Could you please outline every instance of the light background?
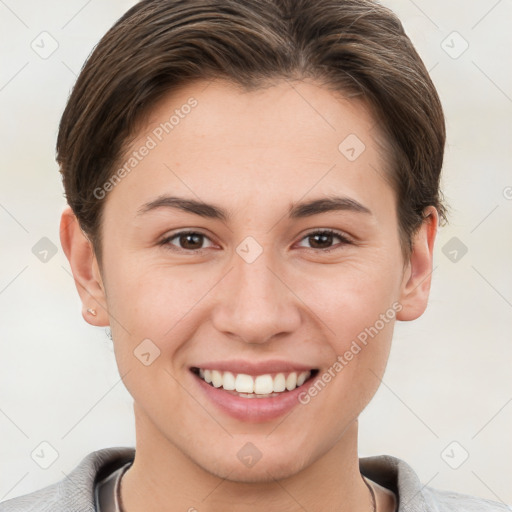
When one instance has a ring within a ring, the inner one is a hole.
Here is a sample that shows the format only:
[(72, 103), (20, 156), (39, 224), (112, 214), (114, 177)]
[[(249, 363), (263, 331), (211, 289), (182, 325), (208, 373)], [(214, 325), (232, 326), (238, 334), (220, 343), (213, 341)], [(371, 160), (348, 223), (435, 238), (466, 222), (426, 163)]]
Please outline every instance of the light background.
[[(512, 192), (511, 151), (512, 79), (510, 64), (512, 1), (390, 0), (383, 2), (397, 12), (430, 72), (441, 96), (447, 120), (448, 138), (443, 182), (446, 197), (452, 208), (449, 225), (438, 234), (430, 307), (420, 320), (397, 324), (390, 361), (381, 388), (360, 419), (360, 455), (392, 454), (409, 462), (425, 484), (512, 503), (511, 471), (512, 449), (512, 340)], [(135, 2), (126, 0), (15, 1), (0, 0), (1, 65), (0, 70), (0, 110), (1, 172), (0, 199), (1, 246), (0, 257), (0, 501), (33, 491), (63, 478), (91, 451), (108, 446), (134, 446), (132, 399), (121, 383), (106, 330), (88, 325), (81, 317), (81, 304), (59, 241), (59, 217), (65, 202), (54, 153), (58, 123), (69, 92), (86, 57), (110, 25)], [(58, 451), (58, 459), (46, 470), (38, 466), (30, 455), (45, 440)], [(45, 236), (59, 249), (45, 264), (31, 250)], [(45, 30), (59, 43), (56, 51), (44, 60), (31, 47), (32, 41), (51, 49), (49, 36), (38, 36)]]

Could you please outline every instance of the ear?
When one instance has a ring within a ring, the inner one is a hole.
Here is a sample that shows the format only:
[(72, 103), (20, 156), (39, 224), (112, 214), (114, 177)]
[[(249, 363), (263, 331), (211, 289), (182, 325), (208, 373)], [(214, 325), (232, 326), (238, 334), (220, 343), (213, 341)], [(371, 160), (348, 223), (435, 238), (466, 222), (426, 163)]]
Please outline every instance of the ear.
[(436, 208), (432, 206), (428, 206), (424, 211), (424, 219), (422, 224), (414, 236), (412, 242), (412, 250), (410, 258), (405, 268), (401, 288), (401, 293), (400, 302), (404, 308), (396, 315), (396, 319), (406, 321), (413, 320), (422, 315), (427, 306), (431, 283), (431, 279), (433, 259), (433, 249), (439, 220), (439, 216)]
[[(82, 315), (85, 321), (92, 325), (99, 326), (109, 326), (109, 320), (105, 290), (92, 244), (81, 230), (77, 219), (70, 206), (66, 205), (61, 215), (60, 228), (60, 239), (63, 250), (70, 264), (76, 287), (82, 301)], [(96, 310), (96, 317), (86, 310), (91, 309)]]

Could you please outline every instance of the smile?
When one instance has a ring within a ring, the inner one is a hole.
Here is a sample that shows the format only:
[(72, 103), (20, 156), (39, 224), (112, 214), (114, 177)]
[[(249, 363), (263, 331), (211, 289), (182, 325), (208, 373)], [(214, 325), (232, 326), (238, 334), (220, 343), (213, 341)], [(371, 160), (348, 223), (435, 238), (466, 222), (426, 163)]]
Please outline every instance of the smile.
[(274, 397), (292, 391), (301, 386), (317, 372), (317, 370), (282, 372), (272, 374), (268, 373), (253, 376), (248, 374), (200, 368), (193, 368), (192, 371), (207, 383), (216, 388), (220, 388), (233, 394), (245, 398), (265, 398)]

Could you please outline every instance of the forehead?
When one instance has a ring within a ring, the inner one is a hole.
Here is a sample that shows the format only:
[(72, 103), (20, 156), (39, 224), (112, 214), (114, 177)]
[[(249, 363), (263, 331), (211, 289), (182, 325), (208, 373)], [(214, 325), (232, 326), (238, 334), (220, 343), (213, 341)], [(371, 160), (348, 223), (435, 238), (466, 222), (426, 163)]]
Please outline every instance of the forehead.
[(134, 199), (122, 202), (139, 206), (154, 198), (156, 192), (180, 191), (189, 195), (214, 197), (236, 209), (246, 204), (251, 197), (258, 196), (262, 207), (267, 196), (269, 205), (281, 198), (294, 201), (309, 193), (321, 194), (344, 193), (363, 203), (374, 200), (369, 183), (374, 182), (381, 188), (384, 184), (385, 151), (381, 146), (382, 137), (374, 118), (364, 103), (358, 99), (345, 97), (314, 82), (281, 80), (256, 90), (246, 91), (228, 82), (217, 81), (192, 83), (164, 97), (147, 115), (145, 124), (125, 155), (119, 167), (126, 167), (125, 177), (109, 195)]
[[(218, 79), (210, 82), (198, 81), (185, 86), (162, 98), (146, 117), (149, 121), (140, 134), (153, 133), (159, 141), (164, 137), (172, 145), (172, 138), (180, 138), (180, 143), (185, 142), (186, 134), (201, 142), (202, 147), (219, 152), (224, 149), (216, 145), (218, 141), (230, 139), (234, 145), (238, 143), (266, 149), (278, 148), (283, 142), (308, 150), (314, 149), (307, 143), (305, 147), (301, 142), (314, 143), (319, 153), (327, 148), (339, 151), (338, 143), (351, 134), (372, 145), (368, 138), (380, 137), (376, 122), (365, 102), (355, 96), (350, 97), (331, 90), (313, 81), (292, 81), (280, 79), (259, 88), (248, 91), (230, 82)], [(318, 137), (325, 138), (326, 145), (318, 146)], [(187, 141), (193, 145), (194, 141), (189, 137)]]

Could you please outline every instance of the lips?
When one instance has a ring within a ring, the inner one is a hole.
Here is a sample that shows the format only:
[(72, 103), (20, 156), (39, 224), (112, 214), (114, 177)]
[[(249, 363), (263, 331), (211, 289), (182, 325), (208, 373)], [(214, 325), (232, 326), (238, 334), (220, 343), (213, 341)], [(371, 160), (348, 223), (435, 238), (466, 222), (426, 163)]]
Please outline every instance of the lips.
[(245, 423), (255, 423), (275, 420), (290, 412), (294, 408), (305, 405), (299, 401), (299, 396), (306, 387), (310, 385), (319, 373), (317, 369), (298, 364), (277, 362), (257, 363), (238, 361), (232, 362), (209, 362), (190, 368), (195, 383), (218, 411)]

